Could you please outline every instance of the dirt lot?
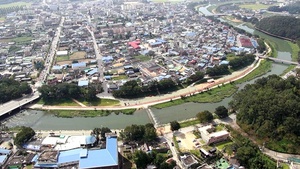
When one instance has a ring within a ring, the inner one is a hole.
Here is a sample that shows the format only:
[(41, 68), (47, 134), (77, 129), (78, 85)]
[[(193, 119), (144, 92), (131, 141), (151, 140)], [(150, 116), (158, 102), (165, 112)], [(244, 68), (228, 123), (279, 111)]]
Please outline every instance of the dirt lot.
[(189, 133), (182, 134), (177, 137), (177, 141), (178, 140), (182, 141), (179, 143), (180, 149), (185, 150), (193, 150), (195, 149), (194, 145), (193, 140), (196, 139), (195, 135), (191, 132), (187, 132)]
[(86, 52), (80, 51), (79, 52), (75, 52), (71, 55), (70, 56), (70, 60), (75, 60), (84, 59), (86, 55)]

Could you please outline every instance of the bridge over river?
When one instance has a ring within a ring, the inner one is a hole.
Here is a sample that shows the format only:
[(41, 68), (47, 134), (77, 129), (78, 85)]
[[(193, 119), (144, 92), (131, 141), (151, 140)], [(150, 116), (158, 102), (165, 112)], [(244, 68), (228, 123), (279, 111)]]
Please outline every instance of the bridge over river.
[(276, 62), (284, 63), (289, 64), (296, 65), (300, 65), (300, 63), (292, 61), (285, 60), (276, 58), (263, 56), (259, 56), (260, 58), (272, 60)]
[(0, 117), (2, 116), (10, 113), (14, 110), (18, 109), (18, 108), (20, 109), (27, 104), (32, 102), (40, 97), (40, 93), (33, 93), (33, 94), (25, 96), (19, 99), (13, 100), (0, 105)]

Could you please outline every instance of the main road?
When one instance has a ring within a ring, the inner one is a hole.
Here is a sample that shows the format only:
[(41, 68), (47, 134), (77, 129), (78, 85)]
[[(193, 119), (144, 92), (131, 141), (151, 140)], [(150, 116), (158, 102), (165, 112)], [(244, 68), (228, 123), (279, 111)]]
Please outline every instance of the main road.
[(55, 58), (55, 53), (56, 55), (57, 48), (62, 27), (65, 20), (65, 17), (62, 17), (59, 25), (55, 34), (55, 37), (54, 37), (50, 48), (48, 54), (45, 59), (45, 68), (41, 73), (36, 86), (38, 87), (45, 83), (49, 74)]

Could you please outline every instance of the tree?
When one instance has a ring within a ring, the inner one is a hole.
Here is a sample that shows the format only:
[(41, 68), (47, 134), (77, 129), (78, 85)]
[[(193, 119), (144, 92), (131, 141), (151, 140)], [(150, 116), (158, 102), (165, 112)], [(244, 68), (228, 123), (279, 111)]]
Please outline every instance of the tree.
[(220, 118), (224, 118), (228, 117), (228, 109), (227, 108), (223, 106), (220, 106), (215, 109), (215, 114)]
[(153, 124), (149, 123), (145, 125), (145, 131), (143, 140), (146, 142), (150, 142), (155, 140), (157, 137), (156, 129), (155, 128)]
[(108, 127), (102, 127), (100, 132), (101, 138), (101, 140), (106, 140), (105, 134), (108, 133), (112, 132), (111, 131)]
[(202, 112), (200, 112), (196, 115), (197, 119), (201, 122), (199, 123), (204, 123), (211, 122), (213, 120), (213, 116), (212, 113), (206, 110)]
[(233, 99), (229, 106), (235, 111), (237, 111), (237, 123), (247, 132), (251, 133), (251, 135), (255, 135), (257, 139), (263, 140), (266, 142), (265, 146), (270, 149), (292, 153), (300, 153), (299, 149), (300, 121), (299, 117), (300, 111), (300, 81), (294, 77), (289, 77), (285, 80), (276, 75), (272, 75), (257, 80), (254, 84), (246, 85), (244, 89), (238, 92), (233, 97)]
[(28, 127), (22, 126), (20, 130), (17, 134), (15, 138), (14, 139), (14, 144), (20, 146), (21, 146), (27, 142), (29, 140), (35, 135), (35, 131), (32, 128)]
[(133, 160), (135, 163), (137, 167), (137, 169), (144, 169), (146, 168), (148, 164), (150, 164), (151, 161), (150, 161), (149, 157), (146, 152), (139, 150), (138, 150), (134, 152), (133, 156)]
[(179, 125), (178, 121), (174, 121), (170, 122), (171, 131), (179, 130), (180, 128), (180, 123)]

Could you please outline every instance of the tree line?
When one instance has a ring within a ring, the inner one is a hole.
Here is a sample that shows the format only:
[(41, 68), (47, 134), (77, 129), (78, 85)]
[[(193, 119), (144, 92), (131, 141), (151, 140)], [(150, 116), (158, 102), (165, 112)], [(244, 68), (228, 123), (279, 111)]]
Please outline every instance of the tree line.
[(97, 98), (96, 95), (98, 93), (102, 91), (102, 88), (98, 86), (91, 86), (93, 85), (86, 87), (79, 87), (78, 85), (71, 83), (59, 83), (61, 84), (53, 85), (44, 85), (37, 89), (41, 93), (41, 97), (45, 100), (43, 101), (49, 101), (59, 99), (72, 98), (76, 99), (79, 98), (83, 98), (88, 101), (91, 101)]
[(244, 89), (235, 94), (230, 105), (237, 113), (237, 123), (246, 131), (251, 135), (255, 135), (258, 139), (265, 140), (267, 147), (281, 152), (296, 153), (300, 153), (300, 146), (299, 148), (300, 136), (300, 80), (298, 80), (294, 77), (289, 77), (285, 80), (280, 77), (275, 75), (271, 75), (257, 80), (254, 84), (246, 85)]
[(300, 10), (300, 2), (298, 1), (293, 3), (292, 3), (288, 5), (280, 7), (281, 6), (270, 6), (268, 9), (268, 11), (279, 12), (287, 11), (288, 12), (291, 14), (299, 14)]
[(20, 82), (15, 80), (12, 78), (4, 78), (0, 79), (0, 103), (4, 103), (9, 101), (15, 99), (22, 97), (23, 94), (28, 94), (32, 93), (32, 90), (28, 83), (24, 82)]
[(125, 129), (120, 132), (120, 137), (125, 141), (131, 142), (132, 141), (142, 143), (149, 143), (155, 141), (156, 141), (157, 137), (156, 129), (155, 129), (153, 124), (149, 123), (145, 125), (138, 125), (134, 124), (130, 126), (125, 127)]
[(117, 90), (113, 91), (113, 96), (119, 98), (132, 98), (141, 97), (149, 95), (155, 95), (166, 92), (167, 91), (174, 90), (176, 89), (176, 85), (174, 81), (171, 79), (164, 79), (160, 81), (159, 82), (154, 80), (154, 81), (147, 83), (149, 84), (138, 83), (138, 81), (134, 80), (128, 81), (122, 86)]
[(290, 16), (273, 16), (271, 17), (267, 17), (260, 20), (256, 25), (257, 28), (267, 32), (274, 35), (295, 40), (300, 39), (300, 19)]

